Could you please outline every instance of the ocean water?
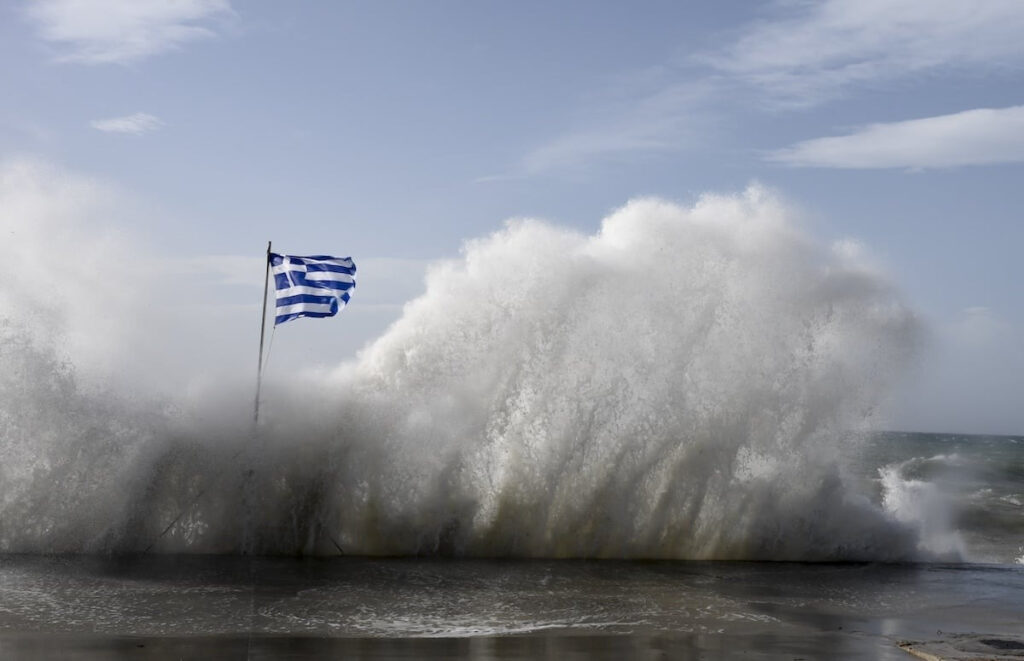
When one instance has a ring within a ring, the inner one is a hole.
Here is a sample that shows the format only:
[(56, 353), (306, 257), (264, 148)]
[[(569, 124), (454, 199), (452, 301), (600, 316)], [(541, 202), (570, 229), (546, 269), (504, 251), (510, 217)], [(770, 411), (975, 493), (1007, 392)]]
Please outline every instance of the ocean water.
[(851, 463), (860, 474), (864, 488), (869, 489), (873, 499), (899, 519), (914, 522), (922, 537), (938, 536), (929, 543), (937, 547), (946, 546), (957, 553), (963, 561), (1024, 565), (1024, 436), (989, 436), (954, 434), (888, 433), (872, 434), (862, 451), (861, 461)]
[[(888, 658), (896, 638), (942, 630), (1020, 634), (1024, 548), (1024, 438), (882, 432), (889, 395), (918, 357), (924, 331), (910, 304), (854, 243), (823, 246), (803, 234), (786, 205), (757, 187), (737, 196), (705, 196), (689, 208), (658, 200), (635, 200), (606, 218), (591, 236), (535, 220), (517, 220), (492, 236), (468, 242), (461, 257), (434, 265), (422, 296), (408, 303), (396, 323), (346, 364), (267, 375), (259, 425), (252, 423), (252, 391), (229, 380), (201, 388), (107, 378), (98, 366), (133, 351), (132, 339), (95, 331), (94, 308), (75, 299), (26, 300), (17, 285), (34, 264), (26, 259), (0, 280), (0, 651), (29, 658), (59, 634), (69, 654), (131, 654), (147, 643), (169, 659), (188, 654), (189, 636), (212, 636), (225, 645), (308, 645), (315, 654), (376, 655), (384, 648), (356, 640), (420, 640), (394, 654), (560, 658), (609, 650), (640, 658), (742, 649), (784, 659), (838, 646), (861, 658)], [(116, 275), (71, 265), (69, 281), (96, 297)], [(139, 333), (171, 357), (186, 349), (154, 328)], [(415, 647), (432, 638), (478, 640), (477, 647)], [(124, 296), (114, 328), (133, 324), (131, 296)], [(507, 643), (520, 634), (547, 642)]]

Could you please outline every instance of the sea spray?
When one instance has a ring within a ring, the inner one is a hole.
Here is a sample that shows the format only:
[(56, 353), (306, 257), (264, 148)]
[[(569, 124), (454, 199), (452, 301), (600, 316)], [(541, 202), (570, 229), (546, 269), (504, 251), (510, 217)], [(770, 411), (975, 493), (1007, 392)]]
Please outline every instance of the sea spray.
[[(598, 234), (589, 236), (534, 220), (516, 220), (495, 235), (466, 243), (463, 258), (435, 265), (428, 276), (426, 294), (407, 304), (401, 318), (354, 361), (327, 374), (307, 372), (267, 385), (263, 422), (255, 433), (245, 421), (249, 392), (228, 382), (192, 404), (146, 405), (118, 393), (81, 390), (53, 346), (5, 341), (4, 369), (27, 359), (35, 365), (4, 381), (0, 433), (4, 463), (0, 493), (0, 550), (10, 552), (109, 551), (327, 553), (565, 557), (768, 559), (774, 560), (907, 559), (922, 557), (915, 528), (891, 516), (849, 486), (837, 451), (848, 430), (866, 426), (915, 344), (916, 322), (886, 281), (845, 249), (831, 252), (803, 236), (779, 199), (756, 186), (738, 196), (704, 196), (691, 208), (649, 198), (633, 201), (607, 218)], [(32, 393), (49, 380), (60, 386), (57, 406)]]
[(944, 557), (965, 557), (966, 552), (963, 540), (954, 525), (954, 518), (957, 508), (950, 491), (943, 488), (942, 482), (913, 479), (906, 476), (909, 464), (915, 463), (917, 458), (902, 463), (885, 466), (878, 470), (883, 490), (883, 503), (885, 510), (898, 520), (916, 529), (921, 547)]
[[(343, 478), (364, 484), (339, 513), (340, 533), (349, 546), (375, 553), (452, 552), (479, 555), (805, 559), (911, 557), (912, 536), (846, 488), (834, 455), (840, 431), (863, 425), (915, 340), (915, 324), (887, 284), (864, 266), (819, 248), (794, 229), (781, 202), (756, 187), (738, 197), (706, 196), (691, 209), (656, 200), (637, 200), (607, 218), (597, 236), (588, 237), (535, 221), (517, 221), (492, 237), (467, 244), (464, 259), (438, 266), (429, 276), (426, 295), (408, 305), (401, 320), (364, 352), (347, 381), (354, 400), (369, 410), (386, 411), (369, 434), (382, 444)], [(366, 529), (379, 534), (365, 547)]]
[(130, 204), (114, 188), (82, 176), (70, 175), (39, 160), (0, 161), (0, 235), (3, 241), (3, 258), (0, 262), (0, 318), (9, 325), (16, 324), (29, 334), (36, 346), (49, 348), (60, 360), (73, 364), (79, 378), (104, 384), (126, 364), (143, 355), (141, 342), (130, 343), (134, 353), (126, 350), (125, 340), (153, 306), (155, 288), (146, 293), (152, 265), (141, 264), (142, 255), (124, 227), (115, 227), (111, 220), (121, 214), (130, 223)]

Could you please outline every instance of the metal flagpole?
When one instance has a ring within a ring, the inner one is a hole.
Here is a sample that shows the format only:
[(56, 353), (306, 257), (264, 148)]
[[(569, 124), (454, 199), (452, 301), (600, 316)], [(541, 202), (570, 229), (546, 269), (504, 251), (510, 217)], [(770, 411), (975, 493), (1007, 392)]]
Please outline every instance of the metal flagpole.
[(270, 266), (271, 241), (268, 241), (266, 256), (266, 265), (261, 323), (258, 366), (256, 392), (254, 406), (254, 424), (258, 422), (262, 373), (262, 366), (264, 354), (265, 323), (266, 319), (266, 312)]
[[(261, 324), (259, 355), (256, 394), (254, 412), (254, 426), (258, 421), (259, 405), (264, 347), (266, 310), (270, 264), (271, 242), (268, 241), (266, 260), (266, 266), (264, 287), (263, 312)], [(209, 486), (226, 470), (222, 468), (196, 495), (187, 507), (183, 508), (179, 513), (149, 544), (143, 551), (148, 553), (206, 493)], [(245, 499), (246, 514), (245, 529), (243, 533), (243, 552), (247, 549), (251, 523), (248, 511), (251, 498), (246, 494)], [(253, 472), (250, 468), (246, 473), (246, 491), (250, 488), (250, 483)], [(244, 446), (231, 457), (231, 461), (237, 458), (251, 446)], [(341, 552), (341, 547), (335, 543)]]

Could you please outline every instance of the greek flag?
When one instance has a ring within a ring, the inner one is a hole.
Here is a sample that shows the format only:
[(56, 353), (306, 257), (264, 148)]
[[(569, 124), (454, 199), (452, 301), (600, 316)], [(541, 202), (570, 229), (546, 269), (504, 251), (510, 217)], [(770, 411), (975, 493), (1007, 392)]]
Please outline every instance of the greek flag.
[(356, 266), (350, 257), (340, 258), (328, 256), (294, 256), (269, 253), (270, 264), (273, 272), (276, 292), (276, 311), (275, 326), (300, 317), (332, 317), (348, 303), (356, 284)]

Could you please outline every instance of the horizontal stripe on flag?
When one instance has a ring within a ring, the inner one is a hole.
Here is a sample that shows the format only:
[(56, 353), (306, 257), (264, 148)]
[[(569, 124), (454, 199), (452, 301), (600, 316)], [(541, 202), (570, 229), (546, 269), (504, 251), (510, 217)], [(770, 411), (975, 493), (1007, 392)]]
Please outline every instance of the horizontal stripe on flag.
[(299, 272), (293, 272), (290, 274), (293, 284), (315, 287), (322, 287), (339, 288), (335, 285), (342, 283), (346, 285), (350, 285), (356, 281), (352, 275), (332, 273), (322, 274), (310, 274)]
[(278, 300), (285, 298), (304, 294), (321, 297), (336, 297), (355, 286), (352, 284), (344, 284), (343, 288), (340, 284), (337, 288), (310, 287), (306, 286), (296, 286), (279, 289), (277, 291), (277, 296)]
[[(293, 285), (320, 286), (338, 289), (346, 289), (355, 282), (355, 277), (349, 274), (333, 272), (317, 272), (287, 271), (279, 272), (275, 269), (275, 286), (278, 290)], [(338, 286), (339, 282), (346, 286)]]
[(278, 299), (276, 306), (278, 309), (289, 306), (306, 305), (332, 305), (335, 301), (343, 305), (348, 303), (350, 297), (346, 294), (340, 297), (328, 297), (315, 295), (299, 294)]
[(336, 296), (325, 296), (321, 293), (315, 294), (299, 294), (288, 296), (278, 297), (276, 307), (288, 306), (300, 304), (324, 304), (329, 305), (333, 302), (338, 300)]
[(317, 277), (330, 277), (330, 273), (340, 276), (353, 276), (355, 273), (355, 268), (351, 268), (332, 265), (299, 265), (288, 263), (283, 263), (272, 267), (275, 274), (280, 273), (287, 273), (298, 272), (311, 274), (318, 274)]
[(318, 312), (328, 314), (335, 314), (340, 307), (335, 300), (335, 304), (327, 303), (300, 303), (289, 305), (278, 306), (275, 311), (277, 315), (283, 315), (304, 312)]
[(325, 262), (321, 263), (307, 263), (305, 266), (307, 272), (332, 272), (349, 274), (353, 274), (355, 270), (354, 266), (332, 262)]
[(281, 275), (275, 276), (275, 288), (279, 291), (295, 286), (301, 286), (313, 288), (337, 290), (335, 289), (348, 289), (355, 286), (355, 280), (348, 276), (343, 276), (346, 280), (337, 280), (333, 279), (321, 280), (310, 279), (305, 277), (297, 277), (305, 274), (293, 273), (289, 275)]
[(288, 321), (302, 317), (323, 318), (335, 316), (336, 312), (329, 312), (325, 313), (309, 311), (302, 311), (291, 314), (279, 315), (275, 317), (275, 326)]
[(314, 271), (310, 270), (304, 273), (296, 271), (296, 275), (300, 275), (310, 281), (321, 281), (354, 282), (354, 276), (348, 273), (329, 271)]
[(277, 260), (271, 262), (275, 265), (285, 260), (287, 260), (294, 264), (334, 264), (350, 268), (354, 268), (354, 263), (350, 257), (342, 258), (326, 256), (300, 256), (276, 255), (272, 253)]

